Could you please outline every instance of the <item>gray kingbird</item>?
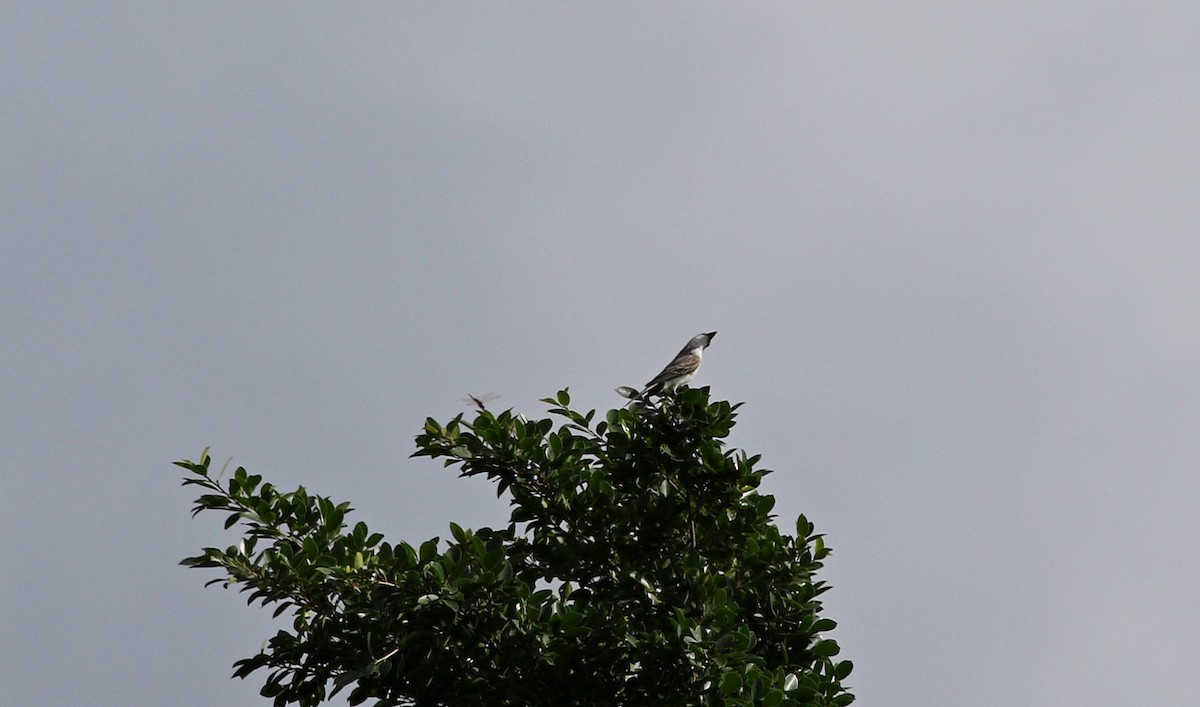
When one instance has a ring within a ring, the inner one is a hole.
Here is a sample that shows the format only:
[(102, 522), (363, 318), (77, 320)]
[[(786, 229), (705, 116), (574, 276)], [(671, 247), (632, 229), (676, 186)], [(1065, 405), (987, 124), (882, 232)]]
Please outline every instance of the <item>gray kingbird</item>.
[(639, 399), (648, 394), (660, 394), (670, 392), (687, 383), (693, 378), (701, 365), (703, 352), (710, 344), (717, 331), (697, 335), (691, 339), (666, 367), (639, 392), (627, 387), (618, 388), (618, 393), (630, 399)]

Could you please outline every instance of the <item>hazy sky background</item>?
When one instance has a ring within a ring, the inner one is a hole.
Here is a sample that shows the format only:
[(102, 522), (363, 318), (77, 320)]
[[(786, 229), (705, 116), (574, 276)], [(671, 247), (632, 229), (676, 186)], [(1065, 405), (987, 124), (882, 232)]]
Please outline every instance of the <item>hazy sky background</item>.
[(588, 4), (6, 3), (0, 28), (0, 456), (0, 562), (0, 693), (9, 705), (266, 705), (259, 677), (234, 682), (230, 666), (274, 632), (267, 613), (176, 564), (181, 557), (233, 541), (216, 516), (194, 520), (173, 459), (196, 458), (204, 447), (277, 483), (352, 501), (359, 519), (396, 541), (447, 535), (447, 524), (496, 525), (508, 515), (487, 484), (408, 457), (423, 418), (456, 415), (466, 393), (498, 392), (496, 405), (540, 415), (539, 399), (567, 385), (584, 408), (619, 404), (612, 387), (645, 381), (695, 332), (719, 330), (697, 383), (745, 406), (733, 442), (763, 456), (784, 528), (805, 512), (836, 550), (822, 577), (859, 704), (895, 707), (1193, 705), (1200, 690), (1200, 373), (1200, 4), (1011, 2), (967, 3)]

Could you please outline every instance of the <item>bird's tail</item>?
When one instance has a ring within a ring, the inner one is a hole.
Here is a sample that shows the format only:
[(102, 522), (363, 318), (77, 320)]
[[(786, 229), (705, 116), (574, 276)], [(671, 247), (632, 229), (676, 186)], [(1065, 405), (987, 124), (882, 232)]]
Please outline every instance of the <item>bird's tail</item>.
[(615, 389), (619, 395), (630, 400), (622, 407), (628, 407), (635, 404), (643, 404), (647, 402), (646, 396), (654, 390), (656, 386), (651, 385), (640, 390), (627, 386), (620, 386)]
[(620, 386), (615, 389), (618, 395), (631, 400), (639, 398), (647, 391), (644, 390), (639, 392), (636, 388), (625, 386)]

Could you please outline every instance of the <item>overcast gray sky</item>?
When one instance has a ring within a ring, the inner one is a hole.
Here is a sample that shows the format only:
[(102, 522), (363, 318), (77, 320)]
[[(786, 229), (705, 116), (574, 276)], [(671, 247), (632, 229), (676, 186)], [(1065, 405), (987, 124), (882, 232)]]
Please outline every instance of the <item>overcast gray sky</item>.
[(803, 511), (833, 546), (826, 603), (863, 706), (1193, 705), (1200, 690), (1200, 434), (1200, 4), (1011, 2), (966, 3), (588, 4), (6, 3), (0, 29), (0, 453), (1, 457), (0, 688), (8, 705), (265, 705), (258, 679), (231, 681), (231, 666), (274, 632), (266, 614), (176, 563), (202, 546), (232, 542), (215, 518), (189, 519), (192, 495), (169, 464), (209, 447), (277, 483), (353, 501), (359, 519), (396, 541), (447, 535), (446, 524), (497, 525), (508, 513), (483, 480), (459, 480), (433, 462), (407, 459), (423, 418), (456, 415), (466, 393), (498, 392), (497, 404), (540, 415), (537, 399), (569, 385), (582, 407), (615, 406), (614, 386), (645, 381), (695, 332), (719, 330), (699, 379), (719, 397), (746, 403), (733, 442), (763, 456), (784, 528)]

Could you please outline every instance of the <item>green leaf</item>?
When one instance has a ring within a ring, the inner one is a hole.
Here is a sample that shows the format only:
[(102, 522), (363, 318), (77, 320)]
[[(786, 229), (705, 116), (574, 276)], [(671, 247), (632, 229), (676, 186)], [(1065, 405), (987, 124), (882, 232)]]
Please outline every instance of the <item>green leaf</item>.
[(836, 641), (829, 639), (818, 641), (812, 648), (813, 654), (820, 657), (830, 657), (836, 655), (840, 652), (840, 648)]
[(712, 606), (716, 608), (720, 608), (726, 605), (728, 601), (728, 592), (723, 588), (717, 588), (712, 595)]

